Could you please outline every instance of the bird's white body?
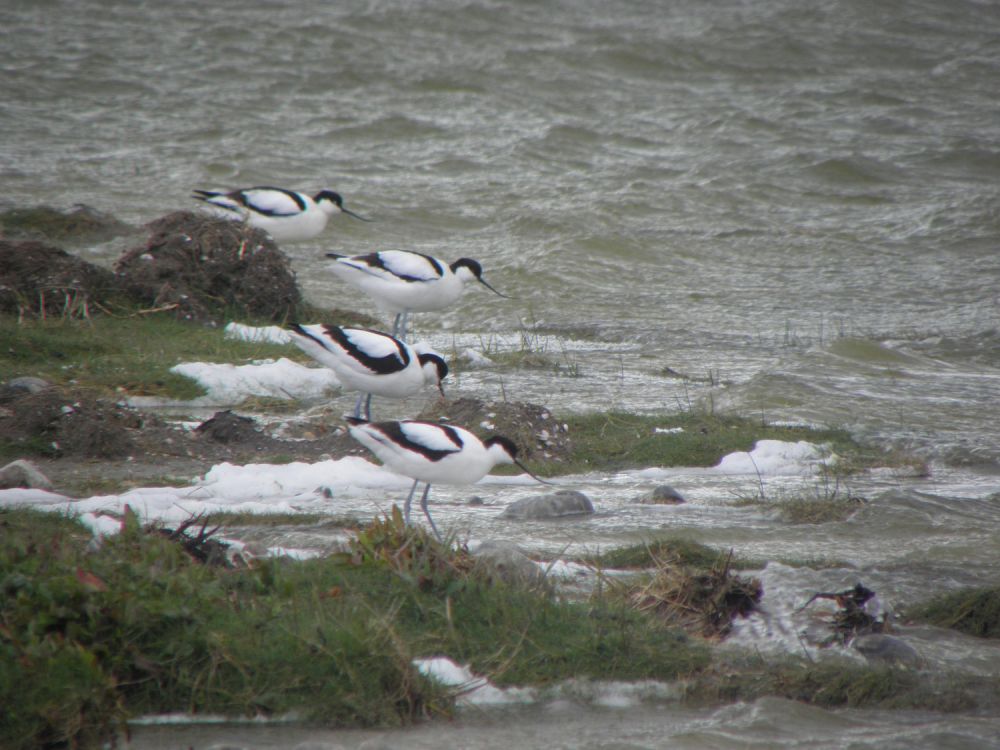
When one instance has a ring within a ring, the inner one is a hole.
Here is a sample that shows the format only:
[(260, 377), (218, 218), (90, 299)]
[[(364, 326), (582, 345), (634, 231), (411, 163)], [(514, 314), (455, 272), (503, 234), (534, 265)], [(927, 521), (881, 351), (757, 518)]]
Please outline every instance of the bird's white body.
[(486, 443), (464, 428), (443, 424), (413, 420), (350, 424), (350, 435), (373, 453), (393, 472), (430, 484), (466, 485), (479, 481), (496, 465), (514, 463), (516, 451), (506, 439), (494, 438)]
[(342, 212), (358, 217), (344, 208), (341, 196), (333, 191), (325, 190), (311, 196), (301, 192), (271, 187), (255, 187), (227, 192), (197, 190), (194, 197), (205, 202), (216, 216), (245, 222), (268, 233), (276, 242), (293, 242), (314, 239), (324, 230), (330, 217)]
[(391, 313), (424, 312), (446, 308), (460, 298), (467, 283), (481, 279), (474, 269), (465, 264), (451, 266), (438, 259), (418, 253), (392, 250), (357, 256), (327, 255), (335, 260), (329, 268), (337, 277), (365, 293), (382, 309)]
[(428, 509), (428, 496), (431, 485), (437, 483), (460, 485), (472, 484), (483, 478), (491, 469), (500, 464), (515, 464), (538, 481), (517, 459), (517, 448), (511, 440), (502, 436), (494, 436), (483, 441), (464, 428), (440, 423), (411, 420), (372, 423), (359, 418), (348, 418), (350, 435), (379, 458), (390, 471), (415, 479), (404, 505), (404, 520), (409, 523), (411, 502), (420, 481), (426, 484), (419, 503), (437, 538), (441, 538)]
[(366, 329), (344, 328), (321, 324), (293, 326), (289, 329), (293, 342), (303, 351), (319, 363), (333, 370), (344, 389), (391, 398), (404, 398), (416, 394), (427, 384), (438, 385), (448, 371), (443, 359), (432, 352), (419, 352), (412, 346), (384, 333)]

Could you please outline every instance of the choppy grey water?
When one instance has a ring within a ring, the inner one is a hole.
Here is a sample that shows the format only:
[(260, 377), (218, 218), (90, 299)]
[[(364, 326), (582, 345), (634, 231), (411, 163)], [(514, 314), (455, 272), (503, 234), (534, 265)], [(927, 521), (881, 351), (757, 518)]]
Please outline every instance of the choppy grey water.
[[(991, 2), (794, 2), (466, 2), (145, 2), (9, 0), (0, 7), (0, 178), (5, 205), (87, 203), (136, 224), (191, 205), (190, 188), (274, 184), (309, 190), (331, 187), (375, 224), (337, 218), (319, 241), (287, 246), (307, 295), (320, 304), (361, 307), (364, 303), (323, 271), (322, 253), (402, 249), (481, 260), (491, 283), (515, 299), (470, 290), (452, 311), (417, 317), (418, 332), (439, 342), (478, 340), (478, 348), (528, 345), (547, 350), (558, 372), (464, 375), (461, 390), (547, 402), (552, 408), (667, 411), (698, 403), (770, 419), (834, 424), (921, 454), (931, 460), (932, 478), (871, 482), (875, 508), (861, 521), (787, 535), (727, 521), (701, 524), (699, 538), (771, 554), (821, 539), (843, 546), (856, 568), (840, 575), (873, 577), (888, 595), (998, 580), (1000, 441), (1000, 104), (1000, 6)], [(908, 736), (909, 717), (877, 722), (874, 738), (828, 739), (825, 718), (754, 746), (859, 746)], [(732, 747), (737, 740), (704, 738), (675, 746)], [(79, 250), (109, 263), (118, 247)], [(656, 740), (631, 738), (620, 746), (658, 747)], [(479, 744), (505, 741), (503, 724)]]

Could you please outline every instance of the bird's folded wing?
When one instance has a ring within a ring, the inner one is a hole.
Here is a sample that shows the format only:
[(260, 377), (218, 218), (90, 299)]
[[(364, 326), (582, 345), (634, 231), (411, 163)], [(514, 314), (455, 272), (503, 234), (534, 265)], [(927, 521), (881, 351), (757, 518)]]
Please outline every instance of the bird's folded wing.
[(306, 206), (303, 200), (292, 192), (275, 189), (249, 189), (241, 192), (245, 205), (252, 210), (265, 215), (278, 217), (296, 215), (305, 210)]
[(430, 451), (450, 454), (460, 451), (462, 447), (462, 441), (456, 430), (446, 425), (439, 425), (413, 421), (404, 421), (399, 423), (401, 434), (405, 441), (421, 451)]

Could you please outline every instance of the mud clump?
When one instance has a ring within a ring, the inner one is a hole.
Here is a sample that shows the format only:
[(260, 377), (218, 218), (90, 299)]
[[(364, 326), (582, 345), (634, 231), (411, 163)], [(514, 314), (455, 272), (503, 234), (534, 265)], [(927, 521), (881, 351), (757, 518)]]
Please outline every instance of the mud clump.
[(125, 457), (136, 449), (136, 434), (150, 418), (111, 401), (97, 397), (78, 390), (70, 393), (56, 387), (49, 387), (33, 393), (27, 392), (0, 403), (0, 442), (8, 451), (14, 449), (56, 457), (67, 456), (109, 459)]
[(219, 325), (226, 316), (257, 318), (279, 322), (294, 319), (303, 301), (288, 259), (265, 232), (241, 223), (180, 211), (158, 219), (144, 227), (151, 233), (146, 243), (123, 254), (115, 264), (115, 272), (122, 288), (129, 296), (154, 309), (169, 312), (181, 319)]
[(36, 241), (15, 242), (0, 239), (0, 313), (8, 313), (22, 317), (87, 317), (117, 295), (117, 280), (110, 271), (87, 262), (58, 248)]

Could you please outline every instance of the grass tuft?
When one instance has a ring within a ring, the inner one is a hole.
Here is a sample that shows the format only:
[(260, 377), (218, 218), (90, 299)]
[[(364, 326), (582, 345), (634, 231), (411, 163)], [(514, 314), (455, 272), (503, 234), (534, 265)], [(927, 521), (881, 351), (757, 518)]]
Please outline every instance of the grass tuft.
[(905, 613), (908, 617), (942, 627), (951, 628), (970, 635), (985, 638), (1000, 638), (1000, 587), (987, 587), (962, 590), (942, 595), (910, 609)]

